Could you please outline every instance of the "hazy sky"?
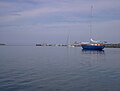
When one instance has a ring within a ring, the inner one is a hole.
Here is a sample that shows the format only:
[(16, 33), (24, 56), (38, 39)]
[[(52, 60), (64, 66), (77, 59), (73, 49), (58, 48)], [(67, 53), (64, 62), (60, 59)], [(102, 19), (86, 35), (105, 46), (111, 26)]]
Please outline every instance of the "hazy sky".
[(92, 22), (93, 28), (92, 26), (93, 39), (104, 41), (107, 41), (111, 43), (120, 43), (120, 0), (0, 0), (0, 43), (47, 43), (66, 43), (68, 34), (69, 34), (70, 38), (69, 40), (70, 42), (79, 41), (77, 42), (85, 41), (89, 41), (90, 37), (90, 25), (91, 5), (93, 5), (93, 17)]

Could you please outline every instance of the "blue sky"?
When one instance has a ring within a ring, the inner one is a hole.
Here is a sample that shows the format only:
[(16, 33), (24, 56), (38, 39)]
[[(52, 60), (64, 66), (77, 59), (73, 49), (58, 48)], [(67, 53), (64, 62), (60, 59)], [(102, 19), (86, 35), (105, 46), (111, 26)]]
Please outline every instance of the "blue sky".
[(0, 0), (0, 42), (5, 43), (57, 43), (66, 43), (67, 37), (70, 33), (70, 37), (69, 41), (71, 42), (78, 41), (78, 42), (85, 41), (89, 41), (90, 37), (90, 15), (91, 5), (93, 5), (93, 10), (92, 27), (93, 39), (104, 41), (107, 41), (111, 43), (120, 43), (120, 0)]

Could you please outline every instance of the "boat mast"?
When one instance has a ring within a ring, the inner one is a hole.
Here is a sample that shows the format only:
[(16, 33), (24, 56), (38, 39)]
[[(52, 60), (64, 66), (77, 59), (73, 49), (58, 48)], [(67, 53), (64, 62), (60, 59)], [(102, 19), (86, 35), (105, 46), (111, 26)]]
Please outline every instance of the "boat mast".
[(91, 17), (90, 22), (90, 40), (93, 36), (92, 31), (92, 23), (93, 13), (92, 9), (93, 11), (93, 6), (91, 6), (91, 15), (90, 19)]
[(66, 45), (67, 43), (67, 46), (69, 46), (69, 42), (70, 32), (68, 29), (67, 41)]

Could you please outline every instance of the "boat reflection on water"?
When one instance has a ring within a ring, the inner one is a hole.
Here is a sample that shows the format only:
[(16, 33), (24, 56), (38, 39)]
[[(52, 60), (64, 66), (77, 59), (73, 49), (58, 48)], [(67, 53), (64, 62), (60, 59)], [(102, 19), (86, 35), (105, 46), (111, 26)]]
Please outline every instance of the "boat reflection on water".
[(82, 49), (82, 54), (99, 54), (102, 55), (100, 54), (104, 55), (105, 54), (104, 50), (88, 50)]

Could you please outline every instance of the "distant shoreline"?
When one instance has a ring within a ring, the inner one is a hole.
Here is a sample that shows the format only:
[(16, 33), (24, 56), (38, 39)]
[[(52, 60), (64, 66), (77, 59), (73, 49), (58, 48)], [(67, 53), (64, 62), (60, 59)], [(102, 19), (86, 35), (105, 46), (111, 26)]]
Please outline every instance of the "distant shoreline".
[(120, 48), (120, 44), (105, 44), (105, 48)]
[[(13, 44), (15, 45), (4, 44), (0, 43), (0, 46), (55, 46), (62, 47), (60, 46), (65, 47), (69, 46), (74, 47), (81, 47), (81, 45), (80, 44), (76, 46), (77, 45), (72, 44), (68, 45), (64, 44), (37, 44), (31, 45), (19, 44), (20, 45), (16, 44), (17, 45)], [(105, 44), (105, 48), (120, 48), (120, 44)]]
[[(36, 44), (36, 46), (61, 46), (65, 47), (66, 46), (77, 47), (81, 47), (80, 43), (79, 45), (69, 44), (71, 45), (61, 44)], [(105, 48), (120, 48), (120, 44), (105, 44)]]

